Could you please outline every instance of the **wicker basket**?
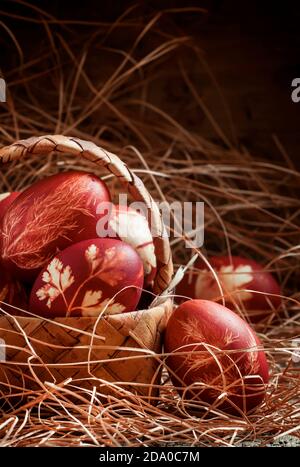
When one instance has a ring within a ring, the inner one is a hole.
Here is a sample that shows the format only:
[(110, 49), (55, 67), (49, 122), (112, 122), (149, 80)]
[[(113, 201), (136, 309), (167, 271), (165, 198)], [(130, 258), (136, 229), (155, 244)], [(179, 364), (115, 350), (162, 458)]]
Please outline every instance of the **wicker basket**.
[[(172, 305), (170, 299), (165, 299), (153, 308), (98, 318), (58, 318), (51, 320), (29, 317), (20, 317), (4, 315), (0, 316), (0, 336), (2, 340), (2, 355), (0, 367), (0, 394), (22, 394), (27, 391), (45, 388), (45, 382), (61, 385), (67, 381), (78, 388), (90, 388), (96, 386), (101, 393), (106, 394), (115, 391), (124, 394), (128, 391), (133, 392), (152, 400), (156, 395), (159, 384), (161, 363), (157, 354), (161, 352), (161, 337)], [(168, 238), (163, 235), (164, 231), (161, 217), (157, 206), (141, 181), (117, 156), (104, 150), (93, 143), (74, 138), (58, 135), (35, 137), (17, 142), (0, 150), (0, 161), (4, 163), (56, 152), (76, 155), (104, 167), (119, 179), (122, 185), (135, 200), (144, 202), (151, 213), (152, 226), (155, 230), (154, 244), (158, 267), (154, 283), (154, 293), (159, 294), (167, 288), (172, 278), (173, 266)]]

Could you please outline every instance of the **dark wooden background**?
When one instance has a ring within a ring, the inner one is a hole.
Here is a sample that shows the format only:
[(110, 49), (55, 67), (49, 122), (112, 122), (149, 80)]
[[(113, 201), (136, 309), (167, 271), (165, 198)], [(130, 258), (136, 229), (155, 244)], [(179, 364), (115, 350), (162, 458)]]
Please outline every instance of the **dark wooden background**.
[[(232, 117), (233, 130), (230, 126), (228, 117), (213, 86), (205, 80), (200, 85), (201, 97), (226, 134), (240, 145), (245, 145), (254, 155), (277, 159), (281, 158), (280, 152), (274, 141), (274, 135), (280, 141), (295, 164), (300, 168), (300, 104), (293, 103), (291, 99), (291, 83), (293, 78), (300, 76), (300, 3), (295, 1), (276, 2), (219, 0), (211, 1), (170, 0), (166, 1), (153, 0), (136, 2), (130, 1), (85, 0), (84, 2), (63, 2), (56, 0), (32, 2), (59, 18), (77, 19), (114, 20), (131, 4), (138, 3), (147, 11), (158, 11), (162, 8), (197, 6), (207, 7), (207, 13), (203, 15), (189, 13), (173, 15), (172, 19), (178, 28), (192, 36), (203, 51), (204, 56), (222, 89)], [(16, 19), (11, 19), (0, 13), (0, 19), (10, 26), (24, 49), (34, 46), (36, 39), (34, 32), (36, 26)], [(3, 28), (0, 33), (0, 68), (5, 73), (14, 63), (14, 50)], [(216, 139), (216, 135), (210, 124), (202, 114), (198, 116), (196, 128), (204, 137)], [(0, 6), (1, 11), (12, 11), (18, 14), (25, 11), (24, 7), (13, 2), (2, 0)]]

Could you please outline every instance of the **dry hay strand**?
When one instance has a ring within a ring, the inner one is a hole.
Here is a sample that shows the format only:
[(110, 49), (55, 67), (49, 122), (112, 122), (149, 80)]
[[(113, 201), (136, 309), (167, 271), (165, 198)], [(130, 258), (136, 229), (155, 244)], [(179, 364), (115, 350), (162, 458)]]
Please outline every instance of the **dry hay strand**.
[[(131, 394), (122, 384), (98, 380), (91, 389), (84, 389), (81, 381), (69, 379), (57, 385), (53, 381), (39, 381), (31, 364), (32, 378), (37, 382), (38, 388), (30, 391), (20, 387), (11, 387), (11, 396), (2, 398), (0, 428), (1, 446), (140, 446), (181, 444), (203, 446), (232, 446), (251, 440), (263, 446), (290, 434), (299, 438), (300, 390), (299, 366), (296, 362), (295, 339), (300, 336), (299, 279), (300, 228), (299, 209), (299, 172), (295, 169), (277, 138), (275, 142), (282, 155), (282, 161), (276, 164), (250, 153), (237, 144), (234, 126), (220, 88), (209, 69), (202, 52), (192, 38), (184, 36), (172, 19), (179, 11), (161, 12), (141, 11), (141, 6), (128, 8), (115, 22), (61, 20), (25, 2), (18, 2), (13, 9), (2, 12), (8, 23), (6, 30), (20, 61), (4, 73), (8, 88), (8, 103), (1, 105), (0, 130), (1, 146), (34, 135), (60, 133), (94, 141), (98, 145), (118, 154), (142, 178), (153, 197), (160, 201), (205, 201), (205, 245), (200, 249), (186, 248), (185, 233), (176, 232), (178, 224), (171, 226), (173, 255), (177, 266), (184, 264), (196, 253), (206, 258), (213, 254), (240, 254), (256, 259), (276, 275), (283, 288), (282, 306), (268, 321), (254, 326), (266, 348), (271, 367), (271, 378), (265, 402), (251, 414), (231, 417), (214, 406), (180, 398), (170, 381), (166, 370), (164, 354), (150, 355), (164, 367), (159, 396), (150, 403), (145, 397)], [(70, 155), (59, 157), (53, 153), (47, 159), (37, 158), (4, 166), (1, 171), (0, 192), (23, 189), (38, 179), (59, 171), (78, 168), (89, 171), (91, 165)], [(226, 134), (218, 123), (218, 117), (211, 114), (201, 98), (200, 75), (212, 80), (230, 122), (231, 134)], [(20, 24), (29, 23), (40, 39), (34, 49), (24, 49), (8, 22), (12, 19)], [(206, 117), (215, 130), (217, 142), (208, 141), (197, 132), (197, 119)], [(115, 180), (105, 176), (112, 189), (116, 189)], [(22, 395), (21, 403), (13, 403), (15, 394)], [(111, 385), (111, 394), (105, 394), (102, 387)], [(28, 357), (29, 364), (34, 356), (33, 351)], [(99, 168), (94, 173), (104, 175)]]

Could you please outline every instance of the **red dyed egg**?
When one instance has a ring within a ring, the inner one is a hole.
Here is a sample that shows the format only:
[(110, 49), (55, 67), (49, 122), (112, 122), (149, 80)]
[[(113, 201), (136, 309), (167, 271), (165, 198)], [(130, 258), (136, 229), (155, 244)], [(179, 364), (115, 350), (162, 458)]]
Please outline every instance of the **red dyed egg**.
[[(256, 262), (252, 260), (236, 256), (230, 257), (224, 256), (209, 258), (210, 264), (217, 276), (221, 285), (226, 305), (230, 307), (237, 306), (241, 311), (246, 310), (249, 318), (254, 322), (258, 321), (265, 317), (275, 309), (279, 307), (281, 303), (281, 289), (275, 278), (260, 265)], [(221, 301), (222, 297), (222, 293), (214, 276), (205, 263), (199, 258), (196, 263), (195, 270), (187, 272), (184, 278), (177, 288), (175, 293), (191, 298)]]
[(5, 273), (1, 270), (0, 285), (0, 307), (6, 312), (12, 315), (20, 315), (24, 314), (21, 310), (28, 310), (28, 301), (26, 292), (23, 286), (17, 281), (11, 278)]
[(136, 251), (140, 257), (143, 263), (145, 276), (145, 285), (151, 284), (155, 276), (157, 263), (156, 262), (156, 258), (152, 235), (150, 229), (147, 219), (141, 214), (135, 210), (129, 207), (121, 205), (113, 206), (108, 223), (111, 230), (118, 238), (132, 246)]
[(139, 300), (143, 283), (143, 266), (139, 257), (133, 248), (120, 240), (112, 239), (102, 239), (98, 238), (77, 243), (60, 252), (51, 260), (39, 275), (34, 284), (30, 298), (30, 311), (41, 316), (53, 317), (62, 316), (97, 316), (101, 313), (112, 314), (135, 310)]
[(12, 203), (19, 195), (19, 192), (14, 192), (10, 193), (8, 192), (0, 195), (0, 220), (4, 215), (8, 208)]
[[(247, 412), (260, 404), (264, 398), (269, 377), (267, 360), (263, 350), (258, 350), (260, 341), (250, 326), (235, 313), (219, 304), (205, 300), (192, 300), (185, 302), (176, 309), (168, 321), (165, 337), (165, 352), (173, 354), (166, 359), (172, 381), (186, 399), (206, 402), (221, 410), (231, 413)], [(176, 352), (184, 353), (175, 355)]]
[(76, 242), (87, 239), (96, 237), (97, 209), (99, 203), (109, 201), (110, 197), (107, 187), (101, 180), (90, 174), (75, 171), (54, 175), (37, 182), (20, 194), (10, 206), (3, 217), (1, 224), (2, 243), (1, 248), (1, 256), (6, 267), (16, 276), (27, 282), (32, 282), (39, 272), (57, 252)]

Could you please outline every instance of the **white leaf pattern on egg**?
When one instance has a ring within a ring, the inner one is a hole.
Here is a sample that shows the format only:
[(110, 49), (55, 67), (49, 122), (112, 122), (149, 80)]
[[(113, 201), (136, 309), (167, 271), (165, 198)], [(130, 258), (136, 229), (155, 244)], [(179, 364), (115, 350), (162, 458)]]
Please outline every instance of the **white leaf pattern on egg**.
[(93, 244), (89, 246), (85, 252), (85, 255), (86, 259), (88, 262), (92, 271), (92, 272), (96, 270), (99, 265), (101, 261), (100, 257), (99, 256), (99, 249), (95, 246), (97, 245)]
[(81, 311), (83, 316), (88, 317), (86, 316), (94, 317), (92, 316), (97, 316), (104, 312), (106, 314), (116, 314), (121, 313), (125, 310), (125, 306), (117, 302), (114, 303), (111, 299), (107, 299), (97, 305), (93, 306), (85, 306), (87, 307), (82, 306)]
[(87, 290), (85, 294), (82, 303), (82, 308), (89, 307), (91, 307), (97, 305), (102, 297), (102, 291), (97, 291)]
[(64, 267), (63, 263), (57, 258), (54, 258), (48, 266), (46, 271), (42, 274), (42, 280), (46, 283), (44, 286), (37, 290), (36, 295), (40, 301), (47, 300), (46, 306), (50, 309), (53, 301), (59, 296), (64, 293), (66, 289), (70, 287), (74, 282), (74, 277), (71, 270), (70, 266)]
[[(251, 292), (244, 290), (240, 290), (253, 280), (253, 268), (249, 265), (241, 265), (235, 268), (231, 265), (226, 266), (222, 266), (216, 273), (220, 282), (222, 289), (227, 301), (232, 302), (236, 300), (246, 301), (252, 298)], [(203, 298), (212, 300), (220, 297), (221, 293), (216, 280), (209, 270), (201, 270), (199, 273), (195, 283), (195, 294), (196, 298)]]

